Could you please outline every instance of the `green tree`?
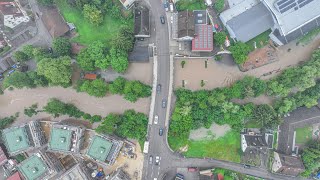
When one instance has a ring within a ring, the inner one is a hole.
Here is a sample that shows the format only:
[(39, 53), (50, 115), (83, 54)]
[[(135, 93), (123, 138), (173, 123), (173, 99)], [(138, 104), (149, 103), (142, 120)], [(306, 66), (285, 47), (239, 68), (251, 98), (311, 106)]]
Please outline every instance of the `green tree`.
[(50, 99), (46, 106), (43, 107), (44, 112), (46, 112), (49, 114), (51, 114), (55, 116), (53, 117), (58, 117), (61, 115), (69, 115), (70, 117), (74, 117), (79, 118), (82, 116), (84, 116), (84, 112), (80, 111), (77, 107), (72, 104), (69, 103), (69, 104), (63, 102), (57, 99), (53, 98), (51, 99)]
[(24, 47), (23, 45), (22, 52), (25, 53), (29, 58), (33, 58), (34, 56), (33, 55), (33, 51), (34, 47), (31, 45), (25, 45)]
[(14, 59), (20, 62), (24, 62), (29, 60), (30, 59), (28, 55), (21, 51), (16, 51), (13, 55)]
[(118, 94), (122, 95), (123, 93), (126, 82), (127, 82), (126, 79), (120, 76), (116, 78), (113, 82), (109, 84), (109, 91), (113, 94)]
[(151, 95), (151, 87), (142, 83), (139, 81), (127, 81), (125, 84), (124, 89), (123, 91), (125, 96), (124, 98), (129, 101), (133, 102), (137, 101), (138, 98), (147, 97)]
[(47, 6), (53, 5), (53, 0), (36, 0), (41, 4)]
[(35, 71), (28, 71), (27, 73), (28, 77), (32, 80), (34, 85), (36, 86), (40, 86), (43, 87), (48, 86), (48, 82), (49, 83), (47, 79), (42, 75), (37, 75), (39, 74)]
[(35, 85), (33, 81), (26, 73), (22, 73), (22, 72), (17, 71), (13, 73), (10, 76), (5, 78), (3, 82), (3, 86), (6, 88), (12, 86), (16, 88), (20, 89), (24, 87), (30, 88), (35, 87)]
[(78, 64), (79, 64), (81, 68), (87, 71), (92, 71), (96, 69), (96, 67), (105, 68), (107, 68), (109, 63), (106, 57), (104, 52), (105, 48), (105, 46), (102, 42), (98, 41), (96, 41), (92, 43), (86, 49), (82, 49), (77, 57)]
[(221, 46), (219, 45), (223, 45), (226, 39), (227, 34), (223, 31), (219, 32), (218, 32), (214, 34), (214, 41), (217, 45)]
[(83, 7), (83, 14), (86, 19), (92, 24), (96, 26), (100, 25), (101, 24), (103, 20), (103, 16), (101, 11), (97, 9), (94, 5), (86, 4)]
[(281, 123), (281, 119), (279, 117), (276, 113), (272, 106), (265, 104), (261, 105), (257, 105), (253, 113), (253, 119), (262, 124), (263, 127), (268, 128), (274, 128), (277, 126)]
[(58, 37), (53, 40), (53, 48), (54, 52), (58, 54), (59, 56), (63, 56), (70, 55), (71, 51), (71, 44), (67, 38)]
[(132, 50), (133, 46), (134, 35), (133, 30), (130, 26), (122, 26), (119, 31), (119, 32), (112, 40), (112, 47), (116, 49), (121, 51), (128, 52), (128, 51)]
[(250, 52), (250, 48), (247, 44), (240, 42), (236, 42), (234, 45), (229, 48), (236, 63), (238, 64), (242, 64), (247, 60), (249, 52)]
[(309, 176), (313, 173), (316, 173), (320, 166), (320, 145), (317, 141), (313, 141), (309, 143), (307, 147), (303, 149), (302, 156), (302, 160), (305, 167), (305, 173), (304, 171), (301, 175), (304, 177), (311, 177)]
[(101, 79), (97, 79), (92, 81), (88, 80), (84, 81), (84, 82), (80, 87), (80, 91), (85, 92), (87, 92), (89, 95), (97, 97), (104, 97), (106, 95), (107, 91), (107, 85), (105, 81)]
[(40, 62), (41, 60), (45, 58), (49, 58), (52, 57), (48, 54), (47, 50), (46, 50), (42, 48), (33, 48), (32, 55), (33, 53), (32, 57), (35, 57), (33, 58), (37, 61), (35, 62)]
[(86, 120), (90, 120), (92, 117), (90, 114), (86, 113), (83, 115), (83, 118)]
[(102, 117), (98, 115), (95, 115), (91, 117), (90, 122), (92, 123), (96, 122), (100, 122), (102, 118)]
[(32, 117), (33, 115), (37, 115), (38, 111), (37, 112), (38, 105), (36, 104), (34, 104), (29, 107), (24, 109), (24, 114), (28, 116), (28, 117)]
[(224, 7), (224, 0), (217, 0), (214, 4), (214, 6), (215, 10), (219, 13), (223, 11)]
[(117, 50), (118, 49), (113, 48), (112, 47), (110, 51), (111, 65), (112, 69), (116, 71), (117, 72), (122, 73), (126, 71), (128, 67), (129, 64), (128, 59), (126, 52)]
[(110, 114), (104, 118), (103, 122), (95, 129), (96, 131), (96, 132), (104, 134), (115, 134), (118, 126), (121, 122), (121, 117), (120, 115), (111, 113), (112, 114)]
[(0, 130), (5, 128), (11, 124), (16, 120), (17, 116), (12, 116), (8, 117), (2, 118), (0, 120)]
[(66, 86), (70, 85), (71, 77), (72, 73), (71, 64), (71, 58), (67, 56), (61, 56), (63, 57), (55, 58), (46, 58), (42, 60), (38, 63), (37, 71), (38, 75), (42, 75), (48, 80), (50, 84), (55, 85), (59, 85)]

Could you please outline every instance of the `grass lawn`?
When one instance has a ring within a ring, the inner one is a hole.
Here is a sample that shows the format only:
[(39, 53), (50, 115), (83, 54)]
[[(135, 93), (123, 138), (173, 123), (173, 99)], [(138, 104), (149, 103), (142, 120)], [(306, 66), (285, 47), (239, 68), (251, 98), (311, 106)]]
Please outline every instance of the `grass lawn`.
[(117, 33), (120, 28), (122, 24), (121, 20), (112, 18), (110, 15), (105, 15), (103, 23), (99, 26), (97, 27), (91, 24), (87, 21), (86, 21), (82, 15), (82, 12), (75, 8), (70, 6), (67, 2), (66, 0), (56, 0), (57, 7), (58, 7), (66, 21), (74, 23), (76, 27), (76, 29), (79, 35), (73, 39), (74, 42), (78, 42), (82, 44), (87, 45), (95, 41), (99, 40), (108, 44), (109, 45), (111, 38)]
[(239, 152), (241, 147), (240, 146), (240, 136), (239, 132), (231, 130), (222, 137), (219, 138), (215, 140), (193, 141), (189, 141), (188, 144), (188, 151), (184, 153), (186, 157), (206, 157), (213, 158), (230, 161), (236, 162), (240, 162), (240, 156)]
[(189, 10), (205, 10), (206, 8), (206, 4), (205, 6), (204, 1), (196, 0), (179, 0), (176, 4), (177, 10), (179, 11), (183, 11), (188, 9)]
[(268, 42), (270, 38), (269, 37), (270, 32), (271, 34), (271, 30), (268, 30), (264, 32), (247, 42), (245, 43), (250, 46), (252, 52), (254, 49), (254, 42), (256, 42), (256, 44), (257, 48), (261, 48), (268, 44)]
[(257, 122), (258, 121), (253, 120), (249, 120), (251, 121), (247, 121), (245, 124), (245, 127), (248, 128), (262, 128), (262, 124)]
[(313, 40), (316, 36), (320, 34), (320, 28), (317, 28), (311, 31), (307, 34), (303, 36), (300, 38), (299, 37), (299, 41), (298, 39), (299, 43), (307, 44)]
[(296, 141), (295, 139), (296, 144), (305, 144), (307, 142), (312, 139), (312, 128), (310, 126), (306, 126), (308, 127), (300, 128), (295, 129), (296, 133)]

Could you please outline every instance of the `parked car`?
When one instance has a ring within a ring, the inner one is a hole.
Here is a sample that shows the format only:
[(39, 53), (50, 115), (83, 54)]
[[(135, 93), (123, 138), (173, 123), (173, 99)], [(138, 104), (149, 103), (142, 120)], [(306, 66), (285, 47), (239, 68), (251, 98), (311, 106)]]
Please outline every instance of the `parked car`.
[(160, 157), (158, 156), (156, 156), (155, 165), (159, 165), (160, 163)]
[(9, 71), (7, 75), (8, 76), (10, 76), (14, 71), (15, 73), (15, 69), (13, 69)]
[(179, 173), (176, 174), (176, 179), (184, 180), (182, 179), (184, 179), (184, 175), (183, 175)]
[(161, 17), (160, 15), (160, 20), (162, 24), (165, 24), (165, 19), (163, 15)]
[(245, 163), (243, 167), (247, 169), (251, 168), (251, 166), (246, 164)]
[(159, 119), (158, 115), (155, 115), (154, 120), (154, 124), (158, 124), (158, 117)]
[(161, 84), (158, 84), (156, 90), (158, 94), (161, 92)]
[(161, 127), (159, 130), (159, 136), (162, 136), (163, 134), (163, 129)]
[(170, 11), (169, 10), (169, 8), (167, 2), (166, 2), (163, 4), (166, 12)]
[(149, 164), (152, 164), (153, 162), (153, 156), (151, 154), (149, 157)]
[(197, 172), (198, 170), (198, 168), (196, 167), (188, 167), (188, 171), (191, 172)]
[(162, 101), (162, 108), (166, 108), (166, 100), (164, 98)]

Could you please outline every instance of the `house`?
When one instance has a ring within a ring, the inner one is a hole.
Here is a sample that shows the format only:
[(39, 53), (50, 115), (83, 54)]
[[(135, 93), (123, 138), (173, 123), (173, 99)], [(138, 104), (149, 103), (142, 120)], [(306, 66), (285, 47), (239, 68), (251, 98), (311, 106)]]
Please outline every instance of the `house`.
[(87, 151), (86, 155), (92, 159), (102, 163), (105, 163), (109, 165), (112, 165), (117, 157), (119, 153), (121, 148), (122, 148), (123, 142), (115, 139), (111, 137), (102, 136), (98, 135), (95, 135), (91, 140), (89, 147)]
[(191, 41), (193, 38), (195, 33), (194, 22), (194, 15), (192, 11), (186, 10), (187, 11), (182, 11), (177, 14), (178, 18), (177, 16), (177, 36), (176, 40), (181, 41)]
[(97, 76), (96, 74), (90, 74), (88, 73), (84, 75), (84, 79), (89, 80), (94, 80), (98, 77)]
[(30, 19), (27, 14), (21, 7), (18, 1), (3, 1), (5, 2), (0, 2), (0, 12), (3, 17), (3, 21), (4, 25), (8, 27), (13, 29), (14, 28), (20, 24), (24, 22), (29, 22)]
[(137, 38), (146, 38), (150, 37), (150, 18), (149, 9), (145, 6), (136, 6), (134, 10), (134, 36)]
[(21, 177), (19, 172), (18, 171), (16, 172), (12, 175), (7, 178), (7, 180), (21, 180)]
[(112, 174), (111, 180), (129, 180), (131, 179), (123, 170), (119, 168), (119, 169)]
[(81, 163), (79, 163), (77, 164), (70, 169), (64, 173), (59, 177), (59, 180), (87, 180), (92, 179), (86, 175), (84, 169), (83, 171), (83, 167)]
[(134, 5), (134, 1), (136, 0), (120, 0), (121, 4), (123, 5), (125, 9), (129, 9)]
[(6, 162), (6, 163), (2, 165), (3, 170), (4, 174), (5, 177), (9, 177), (13, 175), (17, 170), (17, 164), (18, 164), (16, 160), (10, 159)]
[(277, 45), (283, 45), (289, 43), (289, 42), (302, 36), (315, 29), (320, 27), (320, 0), (301, 0), (297, 1), (291, 0), (242, 0), (242, 1), (233, 6), (229, 9), (221, 13), (220, 18), (223, 23), (226, 27), (231, 37), (242, 42), (246, 42), (269, 29), (271, 29), (271, 33), (269, 35), (270, 39)]
[(241, 148), (243, 152), (247, 151), (248, 149), (253, 148), (264, 149), (262, 148), (272, 149), (273, 147), (273, 134), (269, 133), (260, 133), (260, 131), (255, 129), (245, 129), (244, 132), (241, 133)]
[(2, 134), (3, 140), (10, 156), (13, 156), (30, 150), (34, 148), (40, 147), (46, 143), (46, 140), (39, 121), (32, 121), (27, 124), (25, 124), (21, 126), (13, 127), (2, 130)]
[(272, 171), (274, 172), (292, 176), (297, 176), (305, 170), (304, 166), (300, 158), (299, 157), (281, 154), (277, 152), (274, 152), (274, 160), (272, 166)]
[(60, 14), (57, 8), (53, 7), (43, 7), (42, 10), (42, 14), (41, 18), (46, 28), (52, 37), (53, 38), (64, 36), (70, 30), (68, 25)]
[(79, 153), (82, 144), (84, 139), (84, 133), (85, 129), (81, 127), (72, 126), (60, 124), (53, 124), (51, 127), (50, 136), (48, 146), (48, 150), (50, 151), (64, 153)]
[(3, 150), (1, 146), (0, 147), (0, 166), (1, 166), (7, 162), (8, 160), (7, 156)]
[(0, 73), (2, 73), (6, 71), (12, 67), (10, 66), (12, 66), (16, 63), (11, 59), (13, 58), (9, 57), (8, 58), (0, 60)]

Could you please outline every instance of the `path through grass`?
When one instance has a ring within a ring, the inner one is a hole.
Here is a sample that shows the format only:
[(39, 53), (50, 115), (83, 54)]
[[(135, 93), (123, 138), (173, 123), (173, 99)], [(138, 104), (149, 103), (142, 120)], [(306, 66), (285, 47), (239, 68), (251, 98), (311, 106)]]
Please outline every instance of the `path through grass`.
[(81, 11), (69, 5), (66, 0), (55, 0), (56, 4), (64, 18), (67, 22), (71, 22), (75, 24), (77, 33), (80, 35), (74, 38), (73, 39), (74, 42), (78, 42), (82, 44), (87, 45), (95, 41), (99, 40), (108, 44), (109, 46), (110, 41), (115, 35), (118, 31), (120, 27), (122, 24), (121, 20), (113, 18), (109, 15), (105, 15), (103, 23), (99, 26), (95, 26), (91, 24), (87, 21), (84, 18)]

